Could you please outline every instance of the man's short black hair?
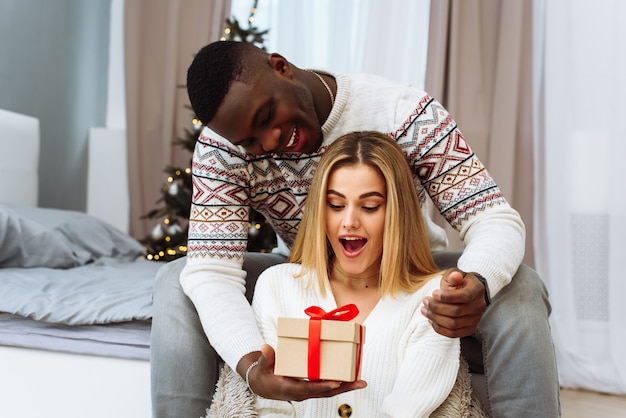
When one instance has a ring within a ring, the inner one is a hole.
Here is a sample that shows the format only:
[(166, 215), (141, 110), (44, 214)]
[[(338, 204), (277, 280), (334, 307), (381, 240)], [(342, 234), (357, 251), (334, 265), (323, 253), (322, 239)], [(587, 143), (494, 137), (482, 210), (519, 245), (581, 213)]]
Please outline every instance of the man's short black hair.
[(187, 72), (187, 89), (192, 108), (196, 116), (205, 124), (209, 123), (214, 117), (220, 105), (228, 91), (233, 81), (247, 81), (249, 61), (246, 56), (263, 51), (249, 43), (232, 41), (217, 41), (202, 48), (194, 58)]

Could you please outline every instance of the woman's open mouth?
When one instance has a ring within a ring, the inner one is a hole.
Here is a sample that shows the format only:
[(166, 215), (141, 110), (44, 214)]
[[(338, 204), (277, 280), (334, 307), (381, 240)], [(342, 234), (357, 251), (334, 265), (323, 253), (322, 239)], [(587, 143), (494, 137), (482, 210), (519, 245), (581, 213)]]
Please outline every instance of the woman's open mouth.
[(343, 246), (345, 254), (349, 256), (354, 256), (358, 255), (361, 250), (365, 245), (367, 241), (367, 239), (359, 237), (344, 237), (340, 239), (341, 245)]

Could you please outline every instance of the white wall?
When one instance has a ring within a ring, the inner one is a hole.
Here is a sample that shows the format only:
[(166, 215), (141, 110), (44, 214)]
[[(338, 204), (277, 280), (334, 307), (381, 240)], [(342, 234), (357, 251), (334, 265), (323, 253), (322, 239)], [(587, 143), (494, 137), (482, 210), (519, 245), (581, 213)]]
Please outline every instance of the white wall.
[(91, 1), (77, 0), (0, 0), (0, 108), (35, 117), (40, 120), (41, 144), (41, 156), (39, 164), (39, 205), (84, 211), (86, 204), (87, 162), (87, 147), (88, 131), (91, 126), (103, 126), (105, 120), (108, 56), (110, 0)]

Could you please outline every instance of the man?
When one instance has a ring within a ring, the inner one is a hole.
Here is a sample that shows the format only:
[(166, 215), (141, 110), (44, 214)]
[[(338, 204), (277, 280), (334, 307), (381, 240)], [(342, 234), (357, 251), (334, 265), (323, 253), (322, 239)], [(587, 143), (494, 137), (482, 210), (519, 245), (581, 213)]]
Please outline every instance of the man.
[(207, 127), (198, 141), (193, 158), (193, 190), (187, 260), (170, 263), (160, 270), (155, 285), (152, 348), (152, 383), (154, 415), (160, 417), (199, 416), (209, 404), (215, 382), (219, 356), (239, 373), (256, 394), (272, 399), (299, 400), (361, 389), (366, 383), (303, 382), (272, 375), (274, 353), (263, 341), (248, 302), (258, 273), (270, 265), (285, 261), (284, 254), (246, 254), (249, 205), (265, 215), (287, 247), (291, 246), (302, 215), (302, 210), (319, 156), (334, 139), (353, 130), (375, 130), (387, 133), (401, 145), (413, 170), (414, 180), (425, 212), (428, 198), (458, 232), (466, 247), (460, 256), (445, 252), (446, 234), (425, 215), (431, 246), (440, 265), (458, 267), (444, 278), (456, 291), (436, 291), (425, 300), (423, 312), (442, 336), (464, 337), (461, 350), (474, 371), (484, 373), (486, 387), (477, 387), (491, 416), (559, 416), (558, 381), (548, 319), (550, 309), (545, 288), (533, 271), (522, 265), (525, 231), (518, 213), (511, 208), (481, 162), (475, 156), (447, 111), (425, 92), (369, 75), (331, 74), (300, 69), (278, 54), (269, 54), (247, 43), (217, 42), (200, 49), (188, 71), (188, 92), (194, 111)]

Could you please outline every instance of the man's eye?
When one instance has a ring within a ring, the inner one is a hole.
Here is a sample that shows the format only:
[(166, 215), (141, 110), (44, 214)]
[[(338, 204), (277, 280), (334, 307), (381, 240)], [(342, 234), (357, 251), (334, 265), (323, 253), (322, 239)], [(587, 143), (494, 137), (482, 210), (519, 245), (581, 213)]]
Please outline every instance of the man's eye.
[(245, 139), (236, 144), (236, 145), (240, 146), (244, 148), (250, 148), (254, 143), (254, 139), (250, 138), (246, 139)]
[(264, 119), (263, 123), (266, 124), (270, 122), (271, 121), (272, 113), (272, 107), (268, 105), (266, 117)]

